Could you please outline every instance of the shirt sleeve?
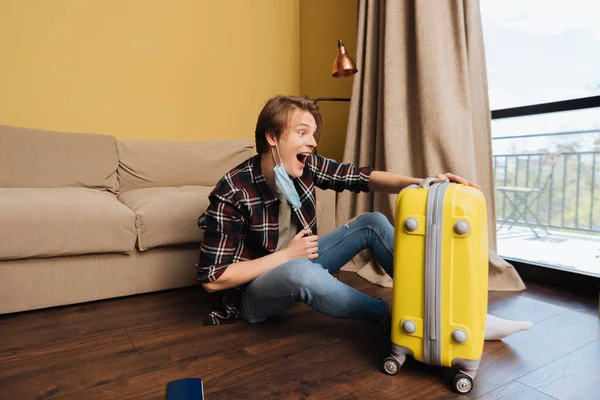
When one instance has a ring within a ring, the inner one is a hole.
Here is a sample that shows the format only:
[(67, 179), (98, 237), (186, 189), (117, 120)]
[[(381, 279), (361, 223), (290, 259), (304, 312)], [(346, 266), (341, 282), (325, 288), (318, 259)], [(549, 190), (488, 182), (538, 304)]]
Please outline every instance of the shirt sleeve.
[(369, 192), (369, 178), (374, 169), (370, 167), (357, 167), (349, 163), (339, 163), (333, 160), (317, 155), (311, 155), (308, 161), (308, 165), (313, 174), (313, 180), (315, 185), (322, 189), (331, 189), (340, 192), (344, 190), (349, 190), (355, 192)]
[(196, 266), (197, 272), (197, 282), (202, 283), (213, 282), (219, 278), (230, 264), (239, 261), (241, 252), (243, 228), (244, 224), (242, 214), (238, 208), (227, 199), (212, 193), (209, 197), (210, 204), (207, 210), (198, 220), (199, 227), (204, 230), (204, 237), (201, 243), (199, 261)]

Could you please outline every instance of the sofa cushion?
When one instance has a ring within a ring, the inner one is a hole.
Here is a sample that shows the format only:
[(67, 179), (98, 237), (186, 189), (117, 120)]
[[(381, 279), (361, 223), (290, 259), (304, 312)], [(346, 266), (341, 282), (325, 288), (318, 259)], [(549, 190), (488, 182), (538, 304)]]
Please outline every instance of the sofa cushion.
[(214, 186), (224, 174), (242, 162), (255, 154), (253, 142), (248, 140), (205, 141), (191, 142), (140, 140), (118, 140), (117, 144), (119, 163), (118, 173), (121, 192), (137, 189), (156, 187), (179, 187), (189, 185)]
[(136, 213), (136, 224), (138, 235), (137, 246), (140, 251), (144, 251), (154, 247), (190, 243), (199, 243), (203, 238), (202, 232), (197, 225), (197, 219), (205, 211), (209, 204), (208, 197), (214, 187), (194, 186), (185, 186), (181, 187), (169, 187), (138, 189), (119, 194), (119, 200)]
[(129, 253), (134, 249), (136, 237), (135, 214), (125, 206), (112, 194), (105, 191), (83, 188), (0, 188), (0, 260), (17, 259), (33, 257), (48, 257), (94, 253), (122, 252)]
[(108, 190), (114, 193), (118, 193), (118, 184), (117, 173), (118, 162), (115, 139), (111, 136), (104, 135), (64, 133), (6, 126), (0, 125), (0, 187), (25, 188), (82, 187)]

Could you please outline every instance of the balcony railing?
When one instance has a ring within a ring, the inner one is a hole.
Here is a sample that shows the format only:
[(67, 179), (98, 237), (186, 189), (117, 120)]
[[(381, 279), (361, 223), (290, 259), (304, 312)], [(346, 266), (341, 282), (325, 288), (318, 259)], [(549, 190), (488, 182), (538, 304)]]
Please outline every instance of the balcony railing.
[[(575, 231), (589, 235), (600, 235), (600, 149), (589, 151), (578, 151), (568, 146), (561, 146), (564, 148), (551, 151), (560, 153), (554, 166), (545, 165), (547, 152), (543, 151), (513, 154), (493, 154), (494, 179), (496, 187), (496, 213), (498, 225), (523, 225), (535, 228), (549, 228), (568, 231)], [(567, 135), (581, 137), (598, 136), (600, 130), (590, 130), (544, 134), (497, 137), (492, 140), (506, 140)], [(515, 212), (515, 207), (520, 208), (520, 212)], [(528, 207), (528, 212), (522, 212)]]

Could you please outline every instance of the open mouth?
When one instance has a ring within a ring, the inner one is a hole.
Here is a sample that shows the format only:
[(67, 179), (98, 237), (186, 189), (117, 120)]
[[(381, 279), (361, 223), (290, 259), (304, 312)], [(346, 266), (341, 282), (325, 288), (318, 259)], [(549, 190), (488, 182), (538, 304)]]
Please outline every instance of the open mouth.
[(303, 167), (304, 167), (307, 157), (311, 154), (309, 153), (300, 153), (298, 154), (297, 155), (297, 159), (302, 166)]

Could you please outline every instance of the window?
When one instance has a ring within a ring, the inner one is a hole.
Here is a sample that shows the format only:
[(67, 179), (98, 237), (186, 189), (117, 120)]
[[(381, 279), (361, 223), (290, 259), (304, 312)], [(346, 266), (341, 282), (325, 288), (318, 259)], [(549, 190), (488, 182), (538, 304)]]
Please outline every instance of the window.
[(560, 0), (480, 0), (487, 65), (490, 103), (492, 111), (492, 129), (498, 246), (498, 253), (506, 258), (592, 275), (600, 276), (600, 24), (596, 21), (600, 11), (600, 4), (592, 0), (575, 0), (567, 2)]

